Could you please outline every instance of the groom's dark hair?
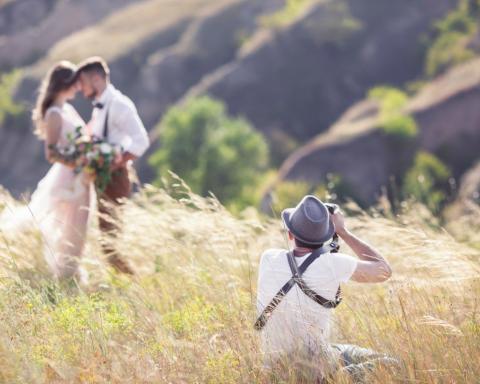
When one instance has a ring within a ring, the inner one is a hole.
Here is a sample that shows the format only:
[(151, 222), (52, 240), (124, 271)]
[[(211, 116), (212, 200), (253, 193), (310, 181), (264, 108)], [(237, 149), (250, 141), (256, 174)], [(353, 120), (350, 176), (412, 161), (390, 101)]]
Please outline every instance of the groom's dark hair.
[(77, 77), (82, 73), (96, 73), (103, 77), (103, 78), (108, 79), (110, 74), (110, 71), (107, 62), (101, 57), (96, 56), (92, 57), (86, 59), (79, 64), (78, 68), (76, 73)]

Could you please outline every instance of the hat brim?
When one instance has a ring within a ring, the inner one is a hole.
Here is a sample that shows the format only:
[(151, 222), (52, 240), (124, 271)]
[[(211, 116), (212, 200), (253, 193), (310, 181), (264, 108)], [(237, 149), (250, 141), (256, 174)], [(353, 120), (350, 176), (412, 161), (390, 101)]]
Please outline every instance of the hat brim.
[(313, 239), (308, 239), (301, 236), (298, 232), (293, 226), (290, 219), (292, 214), (295, 209), (293, 208), (288, 208), (283, 210), (281, 214), (282, 219), (285, 224), (287, 228), (293, 235), (297, 239), (305, 243), (315, 245), (320, 245), (324, 243), (328, 240), (332, 238), (335, 232), (335, 229), (330, 217), (329, 218), (329, 232), (321, 238)]

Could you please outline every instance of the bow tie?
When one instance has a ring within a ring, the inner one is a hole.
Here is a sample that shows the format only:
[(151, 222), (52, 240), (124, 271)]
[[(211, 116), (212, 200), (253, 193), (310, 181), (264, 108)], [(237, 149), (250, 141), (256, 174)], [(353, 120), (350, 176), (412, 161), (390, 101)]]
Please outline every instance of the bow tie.
[(94, 108), (102, 109), (104, 108), (104, 104), (99, 102), (96, 102), (92, 103), (92, 104)]

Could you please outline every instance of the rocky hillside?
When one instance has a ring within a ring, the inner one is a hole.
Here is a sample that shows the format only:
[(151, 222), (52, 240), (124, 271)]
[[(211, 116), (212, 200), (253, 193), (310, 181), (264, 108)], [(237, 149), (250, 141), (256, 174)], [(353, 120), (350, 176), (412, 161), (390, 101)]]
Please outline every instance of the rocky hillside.
[[(24, 76), (16, 92), (16, 99), (30, 107), (33, 103), (35, 92), (41, 77), (52, 63), (64, 58), (76, 61), (91, 55), (100, 54), (108, 59), (111, 65), (113, 82), (134, 100), (148, 129), (152, 129), (158, 121), (165, 109), (176, 101), (205, 74), (234, 59), (241, 36), (251, 34), (257, 26), (256, 19), (263, 14), (271, 12), (282, 5), (282, 0), (256, 1), (224, 0), (213, 3), (207, 0), (189, 0), (181, 7), (173, 0), (147, 0), (118, 10), (96, 23), (60, 40), (33, 64), (23, 69)], [(43, 158), (43, 150), (40, 143), (32, 136), (28, 118), (24, 118), (19, 126), (12, 127), (7, 120), (0, 132), (1, 159), (0, 164), (0, 183), (17, 193), (34, 186), (39, 177), (48, 167)], [(87, 119), (90, 108), (86, 102), (79, 100), (76, 105)], [(148, 166), (140, 164), (142, 178), (148, 181)], [(15, 149), (21, 144), (28, 156), (19, 156)], [(137, 23), (129, 28), (125, 28), (133, 17)]]
[(134, 3), (134, 0), (117, 0), (113, 2), (109, 0), (85, 0), (81, 1), (67, 0), (62, 1), (54, 0), (16, 0), (0, 4), (0, 68), (16, 67), (31, 63), (41, 58), (50, 47), (63, 38), (81, 29), (93, 24), (130, 3)]
[[(226, 102), (231, 113), (244, 116), (270, 140), (275, 161), (283, 160), (292, 146), (303, 144), (329, 127), (352, 104), (361, 100), (372, 86), (384, 83), (399, 85), (416, 78), (423, 72), (425, 48), (420, 42), (432, 31), (432, 25), (455, 7), (458, 0), (420, 0), (416, 2), (387, 3), (383, 0), (314, 0), (300, 13), (283, 25), (269, 25), (264, 19), (284, 6), (285, 0), (185, 0), (180, 8), (176, 0), (113, 1), (109, 0), (80, 2), (45, 0), (14, 0), (0, 7), (0, 50), (11, 51), (10, 55), (1, 55), (0, 67), (7, 69), (13, 66), (22, 68), (22, 79), (16, 91), (16, 100), (26, 106), (26, 111), (31, 107), (41, 77), (52, 63), (63, 58), (78, 61), (89, 55), (102, 54), (111, 64), (113, 82), (134, 100), (154, 142), (150, 153), (157, 147), (155, 127), (168, 107), (190, 96), (210, 94)], [(6, 120), (0, 130), (0, 184), (17, 193), (33, 187), (48, 166), (43, 159), (42, 145), (32, 136), (27, 111), (21, 119)], [(145, 156), (137, 165), (142, 181), (150, 181), (152, 175)], [(87, 119), (90, 108), (87, 103), (79, 99), (75, 104)], [(285, 172), (285, 165), (281, 174), (294, 178), (306, 176)], [(64, 15), (76, 14), (74, 22)], [(388, 152), (388, 148), (381, 147), (377, 153)], [(28, 39), (32, 34), (41, 38)], [(381, 174), (381, 181), (389, 177)], [(29, 7), (36, 12), (25, 12)], [(314, 182), (319, 176), (311, 176)]]
[(386, 2), (382, 0), (350, 0), (346, 1), (323, 1), (313, 6), (301, 17), (289, 27), (279, 31), (261, 32), (235, 62), (230, 63), (210, 75), (192, 91), (193, 95), (207, 93), (226, 101), (232, 113), (246, 115), (257, 128), (271, 136), (278, 130), (302, 142), (325, 130), (354, 102), (362, 99), (369, 88), (380, 83), (399, 85), (418, 76), (422, 69), (423, 53), (419, 43), (421, 37), (429, 32), (432, 22), (442, 17), (457, 2), (448, 0), (424, 0), (413, 2)]
[(349, 185), (359, 200), (367, 204), (371, 203), (379, 196), (382, 187), (390, 185), (390, 175), (400, 175), (411, 162), (416, 151), (422, 149), (434, 154), (450, 167), (457, 178), (479, 158), (478, 149), (480, 145), (480, 111), (477, 107), (480, 103), (480, 57), (467, 63), (456, 67), (426, 86), (412, 98), (405, 110), (414, 117), (419, 129), (419, 134), (414, 140), (404, 143), (400, 142), (379, 127), (378, 106), (374, 101), (364, 100), (351, 108), (327, 131), (293, 153), (282, 166), (279, 173), (279, 180), (307, 180), (313, 183), (324, 182), (328, 173), (339, 174), (345, 183)]

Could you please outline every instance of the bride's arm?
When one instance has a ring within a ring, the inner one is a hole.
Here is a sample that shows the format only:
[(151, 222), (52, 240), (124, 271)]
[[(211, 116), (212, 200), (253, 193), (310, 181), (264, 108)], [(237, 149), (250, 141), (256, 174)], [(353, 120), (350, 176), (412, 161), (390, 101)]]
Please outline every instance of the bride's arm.
[(59, 153), (57, 148), (57, 144), (59, 140), (61, 132), (62, 126), (62, 118), (60, 114), (56, 113), (49, 113), (45, 121), (45, 131), (46, 135), (45, 142), (45, 155), (47, 160), (51, 163), (58, 162), (73, 168), (73, 165), (62, 158)]

